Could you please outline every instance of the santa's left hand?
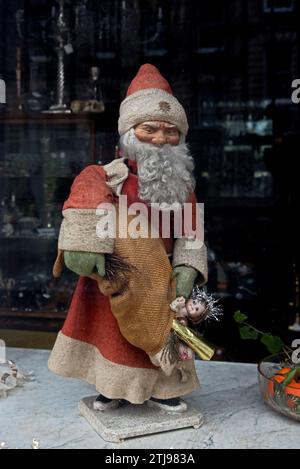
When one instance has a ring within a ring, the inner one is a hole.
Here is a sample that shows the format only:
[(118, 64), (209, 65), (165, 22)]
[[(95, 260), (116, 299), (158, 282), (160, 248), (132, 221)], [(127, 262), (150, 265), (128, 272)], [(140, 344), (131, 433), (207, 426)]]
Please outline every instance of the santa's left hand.
[(173, 276), (176, 280), (176, 296), (179, 297), (183, 296), (186, 300), (190, 295), (194, 286), (195, 281), (198, 275), (197, 270), (189, 266), (182, 265), (174, 268), (173, 271)]

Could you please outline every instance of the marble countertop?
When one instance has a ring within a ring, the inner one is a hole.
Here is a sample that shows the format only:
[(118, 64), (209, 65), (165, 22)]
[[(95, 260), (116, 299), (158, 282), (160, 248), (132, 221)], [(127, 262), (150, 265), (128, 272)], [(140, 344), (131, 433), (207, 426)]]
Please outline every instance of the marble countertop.
[(197, 370), (202, 386), (200, 390), (190, 395), (186, 400), (191, 403), (204, 414), (205, 424), (199, 429), (192, 428), (129, 439), (119, 444), (106, 442), (100, 438), (84, 419), (78, 415), (77, 406), (81, 398), (95, 394), (94, 387), (77, 380), (61, 378), (48, 371), (47, 362), (49, 350), (7, 349), (7, 359), (15, 361), (20, 369), (25, 372), (34, 371), (35, 381), (28, 382), (21, 388), (17, 388), (9, 393), (8, 397), (0, 399), (0, 442), (5, 441), (8, 448), (30, 449), (33, 437), (39, 440), (42, 449), (97, 449), (104, 448), (133, 449), (137, 448), (156, 449), (237, 448), (243, 449), (266, 448), (300, 448), (300, 424), (272, 410), (262, 401), (258, 387), (256, 366), (251, 364), (197, 361)]

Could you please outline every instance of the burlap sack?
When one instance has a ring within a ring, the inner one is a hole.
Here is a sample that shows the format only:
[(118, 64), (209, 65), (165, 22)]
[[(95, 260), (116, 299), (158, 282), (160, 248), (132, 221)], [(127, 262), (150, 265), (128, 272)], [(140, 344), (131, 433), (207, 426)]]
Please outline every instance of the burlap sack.
[[(159, 238), (139, 238), (135, 239), (129, 236), (125, 238), (119, 238), (117, 229), (117, 236), (115, 242), (115, 253), (123, 259), (134, 268), (128, 276), (128, 287), (124, 290), (122, 284), (112, 283), (96, 275), (91, 276), (97, 281), (102, 293), (110, 296), (111, 310), (117, 320), (121, 332), (128, 342), (144, 351), (150, 355), (154, 355), (162, 349), (170, 332), (174, 315), (169, 306), (175, 297), (175, 282), (172, 278), (172, 268), (165, 250), (163, 241)], [(150, 228), (148, 234), (150, 235)]]

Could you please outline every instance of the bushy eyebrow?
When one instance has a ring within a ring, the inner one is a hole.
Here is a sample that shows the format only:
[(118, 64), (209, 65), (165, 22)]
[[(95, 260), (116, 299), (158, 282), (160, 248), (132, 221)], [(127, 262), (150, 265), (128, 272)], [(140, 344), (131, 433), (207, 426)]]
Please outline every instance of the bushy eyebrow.
[[(161, 128), (159, 123), (148, 121), (150, 122), (144, 122), (141, 124), (140, 125), (142, 126), (149, 127), (157, 129)], [(168, 129), (173, 129), (177, 130), (177, 129), (176, 125), (171, 124), (167, 123), (165, 123), (165, 127)]]
[(148, 123), (145, 123), (141, 124), (141, 127), (145, 127), (154, 129), (158, 129), (160, 128), (159, 125), (155, 124)]
[(177, 125), (166, 123), (165, 122), (165, 127), (169, 129), (174, 129), (178, 130), (176, 126)]

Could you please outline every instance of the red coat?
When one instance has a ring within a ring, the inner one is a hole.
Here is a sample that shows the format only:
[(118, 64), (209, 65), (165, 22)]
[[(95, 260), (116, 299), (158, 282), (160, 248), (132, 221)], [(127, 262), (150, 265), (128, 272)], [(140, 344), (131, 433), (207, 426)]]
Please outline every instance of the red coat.
[[(125, 398), (133, 402), (142, 402), (151, 396), (166, 398), (191, 392), (198, 384), (193, 365), (188, 365), (191, 369), (191, 380), (184, 384), (178, 384), (180, 379), (176, 376), (169, 380), (170, 385), (169, 390), (166, 384), (166, 377), (161, 375), (161, 371), (154, 366), (145, 352), (129, 343), (121, 334), (116, 320), (111, 311), (108, 297), (101, 294), (95, 281), (85, 277), (80, 277), (75, 290), (65, 323), (50, 358), (49, 365), (51, 370), (61, 375), (82, 378), (96, 385), (97, 389), (108, 397), (117, 398)], [(64, 205), (64, 212), (71, 211), (75, 221), (78, 214), (90, 211), (94, 212), (101, 202), (117, 203), (117, 197), (106, 184), (107, 175), (103, 167), (94, 165), (85, 168), (75, 180), (72, 186), (70, 195)], [(138, 181), (135, 161), (129, 161), (130, 172), (122, 188), (122, 195), (127, 195), (129, 204), (139, 201), (138, 194)], [(96, 377), (100, 367), (107, 375), (110, 362), (113, 385), (106, 385), (102, 377)], [(135, 388), (143, 391), (132, 391), (130, 383), (124, 384), (124, 375), (131, 376), (136, 383)], [(166, 252), (172, 254), (173, 244), (173, 239), (164, 239)], [(87, 361), (94, 370), (81, 370)], [(141, 370), (140, 375), (135, 374), (131, 375), (130, 368)], [(194, 194), (192, 194), (189, 201), (196, 202)], [(67, 248), (72, 251), (72, 241)], [(77, 357), (78, 364), (74, 363), (74, 357)], [(148, 388), (145, 380), (149, 379)], [(83, 223), (81, 217), (78, 224)], [(82, 226), (83, 232), (86, 227)], [(79, 228), (74, 225), (75, 230)]]

